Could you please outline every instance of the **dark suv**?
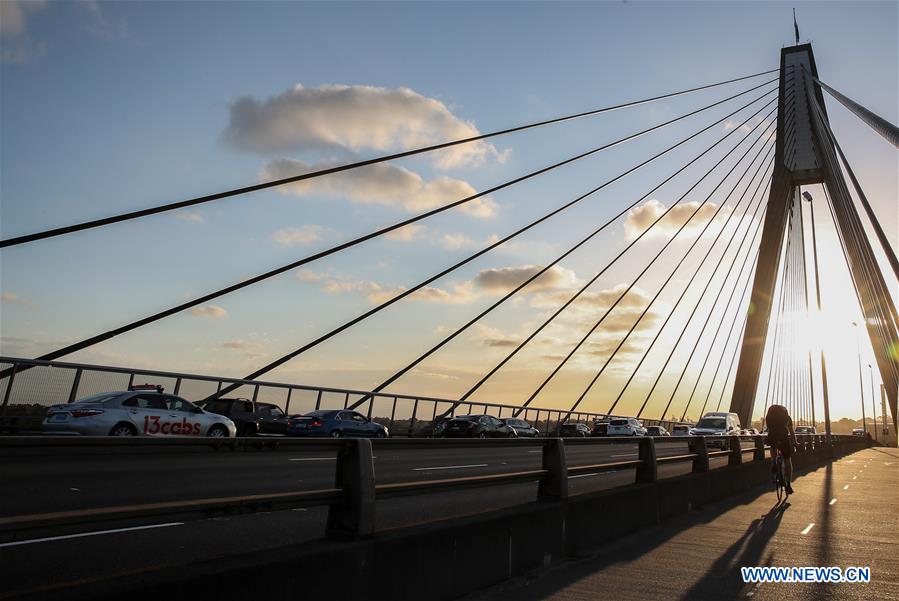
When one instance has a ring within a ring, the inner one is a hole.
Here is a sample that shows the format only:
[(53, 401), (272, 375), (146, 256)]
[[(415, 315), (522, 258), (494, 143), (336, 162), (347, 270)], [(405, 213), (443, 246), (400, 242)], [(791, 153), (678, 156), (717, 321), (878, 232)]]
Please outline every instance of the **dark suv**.
[(235, 423), (237, 430), (237, 436), (253, 436), (259, 434), (277, 434), (286, 435), (288, 420), (286, 415), (280, 407), (270, 403), (254, 402), (250, 400), (241, 398), (232, 399), (226, 398), (220, 398), (209, 401), (202, 401), (195, 403), (206, 411), (228, 417)]

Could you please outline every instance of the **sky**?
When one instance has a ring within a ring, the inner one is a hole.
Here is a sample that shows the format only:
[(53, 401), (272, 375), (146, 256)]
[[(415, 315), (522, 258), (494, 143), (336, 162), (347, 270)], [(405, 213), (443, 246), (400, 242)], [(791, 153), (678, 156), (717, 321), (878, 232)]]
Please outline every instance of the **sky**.
[[(802, 40), (812, 42), (821, 79), (895, 124), (899, 119), (897, 2), (749, 3), (269, 3), (11, 2), (0, 2), (0, 232), (3, 238), (224, 190), (295, 173), (776, 69), (781, 46), (793, 44), (792, 7), (797, 7)], [(409, 298), (265, 375), (267, 380), (370, 390), (609, 219), (622, 216), (536, 281), (387, 388), (393, 392), (455, 398), (463, 394), (680, 197), (682, 203), (597, 279), (577, 301), (471, 396), (516, 405), (528, 398), (663, 246), (665, 252), (534, 400), (534, 405), (568, 409), (602, 368), (580, 408), (607, 411), (675, 304), (678, 308), (615, 408), (617, 413), (658, 417), (671, 399), (668, 414), (697, 418), (703, 401), (727, 406), (732, 380), (727, 368), (740, 335), (725, 336), (732, 321), (746, 312), (739, 293), (751, 270), (752, 237), (761, 214), (742, 213), (763, 195), (770, 115), (771, 94), (730, 118), (726, 115), (774, 88), (773, 83), (677, 123), (320, 261), (69, 356), (67, 360), (239, 377), (296, 348), (716, 121), (714, 128)], [(4, 250), (0, 256), (0, 354), (29, 358), (120, 325), (745, 91), (775, 76), (769, 75), (688, 95), (377, 166)], [(850, 324), (861, 319), (825, 205), (816, 205), (823, 314), (812, 316), (827, 356), (833, 417), (859, 417), (859, 365), (874, 364), (869, 342)], [(832, 125), (895, 249), (897, 237), (897, 167), (895, 149), (827, 96)], [(693, 243), (697, 243), (607, 368), (607, 359)], [(728, 140), (656, 191), (651, 189), (729, 131)], [(759, 126), (709, 177), (690, 187), (754, 126)], [(665, 246), (694, 209), (697, 218)], [(709, 293), (687, 321), (705, 283)], [(696, 278), (679, 305), (678, 298), (694, 271)], [(736, 161), (758, 137), (744, 163)]]

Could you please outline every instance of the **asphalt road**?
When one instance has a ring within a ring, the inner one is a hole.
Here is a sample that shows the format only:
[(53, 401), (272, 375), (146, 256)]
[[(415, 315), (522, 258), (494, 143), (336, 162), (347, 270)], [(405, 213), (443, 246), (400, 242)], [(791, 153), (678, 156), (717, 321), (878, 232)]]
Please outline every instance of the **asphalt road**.
[[(288, 450), (251, 452), (173, 452), (159, 453), (99, 452), (3, 457), (3, 477), (0, 481), (0, 516), (13, 516), (130, 504), (318, 489), (333, 486), (336, 455)], [(0, 540), (0, 565), (16, 578), (0, 581), (0, 598), (14, 597), (15, 592), (166, 565), (177, 565), (249, 551), (271, 549), (324, 536), (325, 507), (176, 522), (162, 520), (133, 529), (104, 529), (22, 536)], [(423, 450), (379, 447), (374, 444), (376, 483), (406, 482), (538, 469), (541, 464), (541, 450), (527, 447)], [(488, 511), (535, 500), (536, 482), (377, 501), (377, 530), (383, 530)], [(637, 459), (637, 448), (632, 443), (584, 447), (566, 446), (568, 466)], [(633, 469), (614, 471), (603, 470), (570, 477), (570, 493), (577, 494), (629, 484), (636, 478)], [(686, 454), (685, 440), (657, 443), (657, 456)], [(660, 478), (689, 472), (690, 462), (659, 466)], [(711, 459), (712, 469), (726, 464), (726, 457)]]
[[(772, 490), (757, 490), (692, 512), (598, 548), (595, 553), (462, 598), (466, 601), (592, 601), (599, 598), (626, 601), (642, 601), (646, 599), (720, 601), (816, 601), (821, 599), (870, 601), (899, 599), (899, 507), (896, 503), (896, 492), (899, 488), (899, 449), (873, 448), (860, 451), (799, 477), (794, 483), (795, 494), (779, 506)], [(870, 567), (869, 583), (743, 583), (740, 568), (757, 566), (790, 567), (821, 566)]]

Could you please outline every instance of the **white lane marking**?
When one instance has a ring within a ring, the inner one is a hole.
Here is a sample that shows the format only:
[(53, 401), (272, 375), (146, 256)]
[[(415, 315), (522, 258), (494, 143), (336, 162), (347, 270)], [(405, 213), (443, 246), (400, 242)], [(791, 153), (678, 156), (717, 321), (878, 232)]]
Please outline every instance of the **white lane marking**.
[(853, 476), (852, 479), (852, 480), (856, 480), (857, 478), (857, 476)]
[(829, 503), (829, 505), (834, 505), (837, 501), (836, 497), (835, 499), (834, 497)]
[(529, 450), (528, 453), (542, 453), (542, 450)]
[(853, 463), (856, 461), (854, 460), (848, 460), (847, 463)]
[(612, 473), (614, 472), (612, 472), (606, 471), (608, 472), (599, 472), (583, 474), (571, 476), (567, 477), (570, 479), (586, 477), (590, 476), (605, 475)]
[(336, 457), (313, 457), (309, 458), (289, 458), (288, 461), (331, 461), (336, 460)]
[(893, 463), (891, 462), (885, 462), (884, 465), (889, 466), (893, 465)]
[(802, 535), (806, 535), (814, 526), (815, 525), (814, 523), (810, 523), (801, 533)]
[(82, 491), (78, 488), (72, 487), (68, 489), (68, 490), (72, 492), (80, 492)]
[(473, 464), (469, 465), (442, 466), (430, 467), (412, 468), (412, 471), (421, 471), (438, 470), (453, 469), (472, 468), (481, 467), (485, 467), (489, 464)]
[(848, 484), (844, 486), (843, 489), (844, 490), (848, 490), (849, 486)]
[(619, 454), (613, 454), (609, 456), (611, 457), (625, 457), (636, 456), (639, 454), (635, 452), (631, 453)]
[(0, 544), (0, 548), (17, 546), (45, 542), (84, 537), (96, 536), (100, 535), (161, 528), (183, 525), (183, 522), (167, 523), (143, 526), (123, 528), (59, 536), (25, 540)]

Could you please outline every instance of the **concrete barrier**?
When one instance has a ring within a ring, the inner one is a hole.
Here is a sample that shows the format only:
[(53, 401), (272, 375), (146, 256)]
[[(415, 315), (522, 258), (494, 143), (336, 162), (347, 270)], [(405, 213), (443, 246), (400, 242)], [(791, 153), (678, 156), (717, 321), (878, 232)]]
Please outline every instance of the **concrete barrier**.
[[(9, 598), (24, 599), (157, 600), (171, 595), (196, 601), (246, 598), (293, 599), (442, 601), (453, 599), (569, 557), (580, 555), (602, 544), (709, 503), (771, 483), (770, 463), (756, 461), (730, 465), (722, 468), (561, 499), (539, 501), (479, 515), (378, 533), (372, 537), (343, 542), (327, 540), (151, 571)], [(822, 438), (812, 449), (793, 455), (797, 474), (825, 464), (828, 450)], [(840, 440), (831, 451), (838, 457), (865, 447), (865, 441)]]

